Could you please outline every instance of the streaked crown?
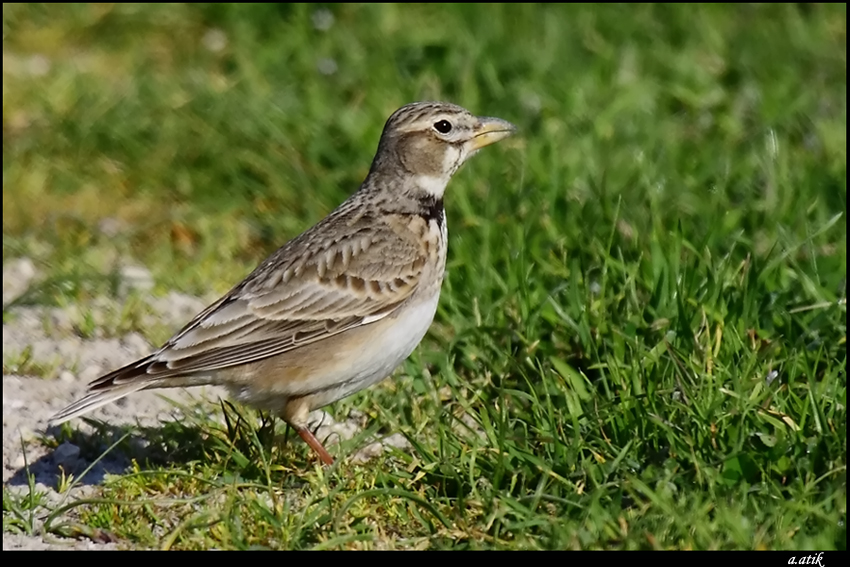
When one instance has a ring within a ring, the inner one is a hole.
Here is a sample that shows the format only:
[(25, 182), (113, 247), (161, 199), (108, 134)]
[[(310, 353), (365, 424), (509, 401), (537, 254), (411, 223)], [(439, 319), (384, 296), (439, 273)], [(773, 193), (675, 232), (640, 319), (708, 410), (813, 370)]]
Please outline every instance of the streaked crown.
[(516, 128), (508, 122), (497, 118), (477, 117), (459, 105), (443, 102), (415, 102), (402, 107), (392, 114), (386, 122), (372, 167), (370, 175), (401, 174), (414, 180), (425, 192), (441, 197), (450, 178), (465, 161), (480, 149), (511, 135)]

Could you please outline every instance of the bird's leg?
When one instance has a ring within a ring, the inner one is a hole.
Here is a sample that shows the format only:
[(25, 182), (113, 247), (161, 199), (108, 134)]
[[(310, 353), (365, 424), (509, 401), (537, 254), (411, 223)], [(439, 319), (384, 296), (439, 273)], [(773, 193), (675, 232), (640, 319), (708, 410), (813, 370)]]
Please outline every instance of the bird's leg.
[(332, 457), (309, 429), (305, 427), (297, 429), (300, 436), (318, 455), (325, 465), (331, 465), (335, 462)]
[(314, 450), (326, 465), (332, 465), (334, 461), (331, 456), (311, 431), (307, 428), (308, 416), (310, 408), (309, 398), (300, 397), (288, 400), (280, 415), (282, 419), (294, 428), (302, 439)]

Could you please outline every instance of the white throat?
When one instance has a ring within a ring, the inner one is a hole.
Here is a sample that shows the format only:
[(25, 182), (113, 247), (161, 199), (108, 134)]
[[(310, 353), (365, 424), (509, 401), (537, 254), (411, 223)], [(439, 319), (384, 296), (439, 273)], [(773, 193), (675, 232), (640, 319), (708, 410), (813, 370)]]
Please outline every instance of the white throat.
[(446, 189), (449, 180), (448, 176), (444, 177), (440, 177), (424, 175), (420, 175), (414, 178), (414, 182), (415, 186), (436, 199), (442, 199)]
[(422, 175), (415, 177), (414, 182), (418, 188), (437, 199), (442, 199), (449, 181), (454, 173), (465, 159), (465, 157), (460, 149), (453, 147), (448, 147), (445, 153), (443, 161), (443, 170), (444, 174), (442, 176)]

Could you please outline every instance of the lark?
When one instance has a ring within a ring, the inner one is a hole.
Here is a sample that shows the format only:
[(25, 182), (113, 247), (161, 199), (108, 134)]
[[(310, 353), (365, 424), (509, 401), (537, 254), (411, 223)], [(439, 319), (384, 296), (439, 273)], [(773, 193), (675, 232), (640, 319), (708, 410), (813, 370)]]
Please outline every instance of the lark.
[(369, 387), (389, 376), (414, 351), (433, 321), (446, 266), (447, 230), (443, 200), (448, 182), (461, 165), (477, 151), (512, 134), (516, 127), (502, 119), (475, 116), (460, 106), (442, 102), (417, 102), (402, 107), (387, 119), (370, 171), (359, 189), (325, 218), (281, 247), (220, 299), (205, 309), (154, 353), (90, 382), (88, 394), (50, 418), (54, 426), (140, 390), (207, 385), (225, 386), (236, 400), (277, 415), (294, 428), (326, 465), (334, 460), (307, 425), (309, 412)]

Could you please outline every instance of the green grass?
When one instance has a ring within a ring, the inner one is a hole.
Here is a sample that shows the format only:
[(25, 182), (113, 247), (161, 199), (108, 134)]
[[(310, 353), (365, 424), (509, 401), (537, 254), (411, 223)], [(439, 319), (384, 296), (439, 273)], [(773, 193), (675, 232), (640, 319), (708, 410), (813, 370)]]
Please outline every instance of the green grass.
[[(4, 6), (3, 257), (31, 256), (47, 276), (36, 297), (43, 304), (90, 303), (96, 296), (114, 294), (117, 258), (129, 257), (153, 271), (157, 292), (223, 293), (278, 246), (324, 216), (365, 177), (385, 119), (395, 108), (413, 100), (440, 98), (517, 123), (521, 135), (482, 152), (455, 177), (446, 196), (450, 237), (448, 272), (435, 324), (395, 379), (332, 406), (338, 416), (353, 408), (366, 412), (370, 432), (404, 432), (415, 448), (359, 466), (344, 461), (322, 470), (300, 441), (281, 446), (271, 426), (246, 409), (227, 408), (228, 428), (202, 417), (133, 433), (152, 440), (131, 471), (105, 481), (96, 499), (71, 503), (77, 524), (46, 530), (81, 535), (110, 533), (126, 546), (181, 548), (571, 548), (846, 549), (846, 8), (843, 4), (715, 6), (329, 6), (334, 25), (317, 30), (316, 8), (298, 5)], [(122, 228), (112, 237), (97, 228), (107, 218)], [(221, 31), (227, 42), (218, 52), (204, 46), (214, 41)], [(350, 453), (360, 445), (349, 441), (337, 454)]]

